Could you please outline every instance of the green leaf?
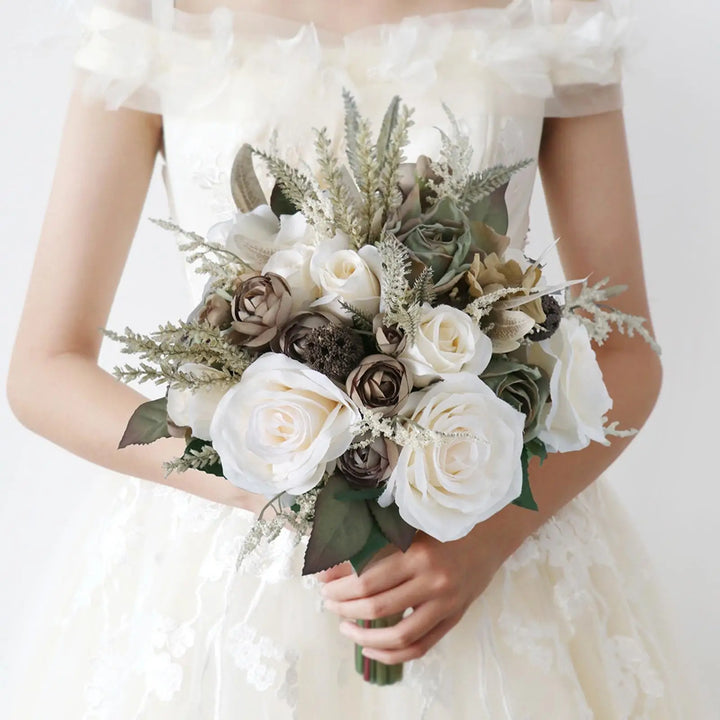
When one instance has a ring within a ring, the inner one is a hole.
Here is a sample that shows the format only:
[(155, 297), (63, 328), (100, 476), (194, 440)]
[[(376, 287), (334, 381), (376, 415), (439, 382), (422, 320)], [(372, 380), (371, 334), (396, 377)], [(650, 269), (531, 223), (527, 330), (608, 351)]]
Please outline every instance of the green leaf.
[(505, 196), (508, 183), (506, 183), (481, 200), (473, 205), (468, 213), (468, 218), (472, 221), (482, 222), (488, 225), (501, 235), (505, 235), (508, 229), (509, 219)]
[(399, 509), (395, 503), (387, 507), (383, 507), (376, 503), (370, 502), (368, 506), (377, 524), (380, 528), (387, 539), (399, 548), (404, 552), (408, 549), (418, 530), (409, 524), (400, 516)]
[(384, 116), (377, 143), (377, 157), (379, 165), (382, 166), (387, 150), (389, 146), (391, 137), (394, 129), (397, 124), (400, 104), (400, 100), (399, 96), (394, 96)]
[(366, 502), (346, 502), (336, 499), (336, 493), (351, 490), (347, 482), (341, 475), (334, 475), (329, 478), (325, 486), (318, 495), (315, 508), (315, 518), (305, 555), (305, 560), (302, 574), (306, 575), (316, 573), (334, 566), (351, 558), (364, 548), (372, 529), (373, 521)]
[(291, 200), (286, 195), (278, 183), (275, 184), (271, 193), (270, 206), (273, 212), (278, 218), (282, 215), (293, 215), (299, 212), (299, 210)]
[(118, 446), (119, 450), (129, 445), (148, 444), (162, 438), (171, 437), (168, 429), (167, 398), (163, 397), (156, 400), (146, 402), (140, 405), (132, 415)]
[(528, 460), (534, 456), (539, 457), (541, 466), (547, 457), (548, 453), (545, 444), (538, 438), (534, 438), (525, 444), (528, 454)]
[(361, 550), (349, 559), (355, 571), (358, 576), (378, 551), (388, 545), (388, 540), (382, 532), (376, 523), (373, 523), (367, 541)]
[(350, 502), (362, 500), (375, 499), (379, 497), (383, 492), (383, 488), (373, 488), (369, 489), (359, 490), (351, 489), (339, 491), (335, 495), (335, 499), (345, 502)]
[(524, 446), (521, 454), (521, 459), (523, 479), (521, 494), (513, 502), (513, 504), (528, 509), (537, 511), (538, 507), (533, 497), (529, 483), (528, 470), (529, 454), (527, 448)]
[[(182, 457), (187, 458), (192, 456), (192, 451), (200, 451), (206, 446), (211, 444), (210, 442), (197, 438), (192, 438), (186, 447)], [(197, 469), (203, 472), (221, 477), (224, 477), (222, 466), (220, 462), (216, 462)]]

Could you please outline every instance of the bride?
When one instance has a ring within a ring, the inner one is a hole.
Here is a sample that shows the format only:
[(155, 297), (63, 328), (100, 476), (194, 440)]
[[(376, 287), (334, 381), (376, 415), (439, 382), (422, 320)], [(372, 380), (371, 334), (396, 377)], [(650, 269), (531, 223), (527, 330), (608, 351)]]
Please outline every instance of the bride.
[[(203, 233), (232, 209), (226, 173), (241, 143), (267, 144), (275, 132), (287, 157), (309, 159), (312, 127), (327, 126), (341, 136), (341, 87), (349, 86), (375, 122), (394, 93), (417, 109), (410, 150), (433, 155), (445, 100), (471, 131), (478, 167), (530, 157), (537, 162), (513, 178), (507, 192), (510, 238), (521, 249), (528, 231), (528, 206), (537, 170), (542, 180), (564, 270), (568, 277), (607, 276), (631, 288), (617, 302), (622, 310), (649, 318), (621, 104), (621, 61), (627, 19), (621, 4), (603, 0), (516, 0), (510, 4), (415, 2), (329, 2), (168, 2), (164, 0), (98, 0), (83, 18), (85, 33), (75, 58), (80, 80), (70, 103), (52, 192), (10, 367), (7, 397), (22, 424), (76, 454), (126, 477), (99, 534), (89, 538), (80, 567), (69, 557), (67, 593), (18, 693), (16, 717), (141, 718), (320, 718), (345, 714), (377, 717), (541, 719), (688, 717), (654, 613), (653, 591), (642, 572), (642, 550), (600, 476), (631, 439), (552, 457), (532, 470), (538, 513), (509, 506), (460, 540), (442, 544), (420, 533), (407, 553), (391, 553), (357, 578), (346, 565), (301, 580), (302, 550), (287, 532), (235, 571), (238, 544), (267, 500), (239, 490), (221, 478), (194, 471), (164, 477), (162, 462), (183, 452), (179, 438), (116, 450), (128, 418), (144, 397), (97, 367), (101, 335), (139, 218), (156, 158), (161, 155), (171, 210), (181, 227)], [(661, 364), (645, 344), (617, 334), (596, 352), (614, 404), (611, 418), (640, 429), (653, 408), (661, 383)], [(408, 662), (405, 681), (390, 688), (373, 688), (359, 681), (351, 664), (353, 641), (383, 662)], [(362, 629), (347, 620), (384, 616), (408, 608), (414, 611), (393, 629)]]

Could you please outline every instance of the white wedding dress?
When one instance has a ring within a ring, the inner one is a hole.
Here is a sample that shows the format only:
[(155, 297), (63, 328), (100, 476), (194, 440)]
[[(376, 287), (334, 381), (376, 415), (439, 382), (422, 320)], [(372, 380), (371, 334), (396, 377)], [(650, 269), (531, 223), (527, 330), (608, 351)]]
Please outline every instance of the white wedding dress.
[[(424, 657), (407, 664), (403, 683), (383, 689), (364, 683), (354, 670), (352, 644), (338, 632), (338, 618), (323, 609), (316, 580), (299, 576), (304, 546), (285, 530), (276, 542), (261, 548), (236, 572), (237, 551), (254, 518), (251, 513), (117, 474), (105, 481), (117, 488), (116, 498), (69, 562), (64, 586), (18, 693), (13, 719), (132, 720), (319, 720), (345, 718), (456, 720), (696, 720), (676, 674), (673, 652), (664, 637), (646, 561), (629, 522), (601, 478), (522, 544), (454, 629)], [(312, 160), (312, 127), (327, 126), (335, 138), (342, 139), (342, 88), (348, 88), (376, 127), (393, 94), (416, 109), (408, 156), (438, 155), (439, 128), (449, 128), (441, 103), (446, 102), (471, 134), (477, 168), (537, 157), (543, 118), (600, 112), (619, 107), (622, 55), (628, 41), (630, 16), (623, 3), (612, 0), (517, 0), (508, 6), (449, 12), (368, 27), (342, 35), (308, 24), (220, 7), (206, 14), (191, 13), (165, 0), (103, 1), (83, 13), (84, 34), (75, 61), (88, 93), (108, 102), (164, 115), (164, 176), (173, 213), (180, 226), (201, 233), (233, 211), (228, 169), (241, 142), (267, 147), (276, 131), (279, 150), (291, 161)], [(528, 230), (528, 208), (536, 171), (535, 162), (514, 177), (507, 192), (512, 242), (521, 248)], [(199, 298), (203, 279), (189, 271), (188, 278)]]

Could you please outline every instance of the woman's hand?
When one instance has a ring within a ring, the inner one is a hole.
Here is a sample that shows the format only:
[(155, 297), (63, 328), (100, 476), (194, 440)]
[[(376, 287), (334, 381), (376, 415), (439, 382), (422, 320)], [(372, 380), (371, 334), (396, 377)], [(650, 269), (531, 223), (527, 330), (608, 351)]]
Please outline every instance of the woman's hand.
[[(400, 663), (421, 657), (458, 623), (469, 606), (485, 590), (504, 558), (485, 543), (479, 543), (473, 533), (457, 541), (442, 543), (420, 531), (406, 553), (396, 549), (376, 560), (357, 577), (348, 562), (319, 574), (319, 579), (327, 583), (322, 590), (326, 608), (349, 620), (340, 625), (341, 632), (363, 647), (364, 656), (389, 664)], [(414, 611), (393, 627), (373, 629), (360, 627), (351, 621), (358, 619), (376, 619), (402, 612), (411, 607)]]

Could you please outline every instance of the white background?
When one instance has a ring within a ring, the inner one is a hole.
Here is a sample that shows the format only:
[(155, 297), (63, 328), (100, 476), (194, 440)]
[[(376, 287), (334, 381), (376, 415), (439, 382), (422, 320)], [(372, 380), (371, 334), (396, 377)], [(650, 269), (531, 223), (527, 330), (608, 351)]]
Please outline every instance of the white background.
[[(643, 38), (630, 63), (625, 82), (626, 116), (649, 291), (657, 333), (664, 350), (665, 383), (656, 412), (633, 445), (609, 472), (651, 555), (691, 671), (720, 706), (720, 607), (718, 430), (720, 353), (717, 286), (720, 275), (720, 146), (720, 93), (718, 89), (720, 9), (708, 0), (638, 3)], [(71, 40), (45, 42), (42, 50), (27, 50), (30, 39), (57, 31), (47, 20), (47, 0), (28, 0), (23, 3), (3, 3), (0, 12), (0, 74), (2, 131), (0, 137), (0, 375), (3, 379), (50, 187), (70, 84)], [(33, 608), (62, 568), (63, 551), (106, 478), (89, 465), (25, 431), (11, 416), (3, 394), (0, 407), (0, 713), (3, 690), (24, 651), (32, 626)], [(167, 217), (165, 195), (156, 175), (108, 327), (148, 330), (190, 308), (182, 281), (183, 268), (172, 239), (149, 224), (147, 217)], [(551, 237), (539, 192), (532, 217), (533, 235)], [(102, 353), (102, 365), (110, 369), (120, 357), (107, 345)], [(152, 287), (153, 305), (140, 305), (136, 299)]]

